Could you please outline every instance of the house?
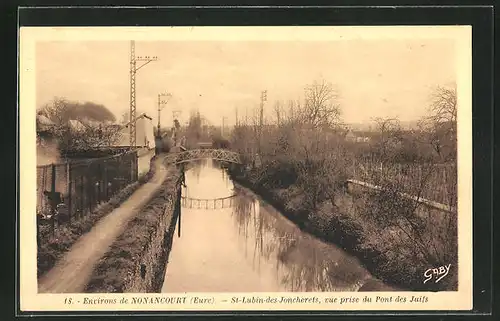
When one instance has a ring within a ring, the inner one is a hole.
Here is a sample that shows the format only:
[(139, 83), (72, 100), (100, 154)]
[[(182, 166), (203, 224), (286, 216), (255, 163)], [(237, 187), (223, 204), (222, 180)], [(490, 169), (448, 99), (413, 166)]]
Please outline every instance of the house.
[(43, 132), (51, 130), (55, 125), (52, 121), (45, 116), (41, 114), (37, 114), (36, 117), (37, 134), (39, 132)]
[(351, 130), (349, 130), (345, 137), (348, 141), (359, 143), (366, 142), (370, 142), (370, 137), (365, 136), (358, 133), (355, 133)]
[[(149, 148), (153, 148), (155, 143), (155, 133), (154, 126), (149, 119), (141, 118), (136, 120), (136, 142), (137, 146), (147, 147)], [(130, 146), (130, 129), (128, 126), (121, 129), (121, 137), (119, 141), (114, 145), (117, 147)]]

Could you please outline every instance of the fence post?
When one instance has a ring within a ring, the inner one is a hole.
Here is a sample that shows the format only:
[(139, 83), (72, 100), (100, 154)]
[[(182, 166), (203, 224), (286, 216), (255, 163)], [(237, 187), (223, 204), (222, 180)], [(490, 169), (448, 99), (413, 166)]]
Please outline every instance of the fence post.
[(138, 152), (136, 152), (135, 155), (134, 159), (135, 161), (134, 169), (135, 171), (134, 170), (135, 177), (134, 181), (138, 181), (139, 170), (138, 165), (139, 161), (138, 163), (139, 157)]
[(107, 164), (106, 159), (103, 163), (104, 167), (103, 172), (103, 177), (104, 191), (104, 195), (105, 201), (107, 201), (109, 200), (108, 195), (108, 186), (107, 169)]
[(178, 237), (181, 237), (181, 201), (182, 185), (180, 184), (179, 183), (176, 194), (175, 209), (173, 210), (177, 211), (178, 227)]
[(37, 248), (39, 249), (41, 244), (40, 227), (40, 218), (38, 214), (36, 216), (36, 225), (37, 241)]
[(85, 206), (85, 200), (87, 197), (85, 196), (84, 179), (83, 173), (80, 177), (80, 214), (80, 218), (82, 218), (84, 214)]
[(129, 174), (130, 179), (129, 184), (133, 182), (135, 178), (134, 169), (134, 152), (132, 151), (129, 157), (130, 163), (130, 170)]
[(51, 214), (51, 222), (52, 236), (55, 236), (55, 216), (56, 208), (55, 199), (56, 179), (56, 167), (54, 163), (52, 163), (51, 166), (52, 175), (51, 176), (51, 196), (50, 200)]
[(71, 163), (69, 162), (67, 162), (67, 184), (68, 204), (68, 221), (71, 222), (72, 214), (72, 180), (71, 175), (72, 177), (71, 168)]
[(92, 170), (89, 170), (88, 176), (90, 179), (90, 181), (87, 187), (89, 195), (90, 195), (90, 200), (88, 206), (88, 216), (91, 212), (92, 214), (93, 204), (95, 200), (95, 196), (96, 192), (95, 187), (95, 180), (93, 176), (92, 175)]
[(97, 183), (96, 188), (97, 186), (97, 191), (96, 204), (99, 204), (102, 200), (102, 194), (101, 190), (102, 186), (102, 169), (100, 161), (97, 164), (97, 169), (96, 173), (97, 179)]

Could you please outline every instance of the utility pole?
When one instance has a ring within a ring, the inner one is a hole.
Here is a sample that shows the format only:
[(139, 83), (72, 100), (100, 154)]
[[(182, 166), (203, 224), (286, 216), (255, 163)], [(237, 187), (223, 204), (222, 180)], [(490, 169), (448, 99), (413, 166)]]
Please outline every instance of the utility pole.
[(222, 119), (221, 135), (223, 137), (224, 137), (225, 127), (225, 118), (227, 118), (223, 116)]
[[(135, 41), (133, 40), (131, 41), (130, 60), (130, 111), (129, 115), (130, 119), (130, 148), (132, 149), (136, 147), (136, 74), (138, 70), (149, 63), (153, 61), (157, 61), (159, 59), (155, 56), (152, 57), (148, 56), (141, 57), (143, 56), (136, 57), (135, 52)], [(137, 68), (138, 60), (139, 61), (145, 62)]]
[(263, 120), (263, 116), (264, 102), (267, 101), (267, 90), (265, 90), (261, 92), (260, 107), (259, 131), (258, 136), (259, 142), (258, 146), (259, 152), (259, 157), (261, 157), (261, 148), (262, 138)]
[(235, 127), (238, 126), (238, 107), (235, 107)]
[(167, 100), (162, 100), (162, 97), (166, 97), (170, 98), (172, 94), (168, 93), (161, 93), (159, 94), (158, 95), (158, 118), (157, 131), (157, 135), (158, 137), (161, 136), (161, 132), (160, 130), (161, 126), (160, 121), (161, 115), (161, 111), (168, 102), (168, 98)]
[(265, 90), (261, 92), (260, 112), (260, 126), (262, 129), (263, 123), (263, 116), (264, 102), (267, 101), (267, 90)]

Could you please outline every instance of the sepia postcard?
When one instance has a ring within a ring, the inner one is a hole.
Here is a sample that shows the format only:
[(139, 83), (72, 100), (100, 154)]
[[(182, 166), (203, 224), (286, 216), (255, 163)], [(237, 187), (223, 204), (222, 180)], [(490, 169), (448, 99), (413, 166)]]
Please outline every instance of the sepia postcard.
[(371, 310), (471, 310), (472, 304), (472, 43), (470, 26), (436, 26), (308, 27), (21, 27), (19, 59), (20, 169), (20, 236), (20, 311), (186, 311)]

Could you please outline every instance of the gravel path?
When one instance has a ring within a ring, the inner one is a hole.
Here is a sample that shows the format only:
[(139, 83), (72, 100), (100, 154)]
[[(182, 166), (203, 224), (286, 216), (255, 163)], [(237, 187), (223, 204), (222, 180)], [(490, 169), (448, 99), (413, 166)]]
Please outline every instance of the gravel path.
[(94, 267), (98, 261), (107, 251), (113, 242), (124, 230), (127, 224), (142, 207), (147, 204), (158, 189), (167, 176), (168, 170), (162, 165), (162, 158), (156, 160), (155, 165), (157, 170), (154, 176), (146, 183), (140, 187), (119, 207), (114, 210), (103, 218), (87, 233), (82, 236), (51, 270), (38, 281), (38, 293), (82, 293), (91, 276)]

